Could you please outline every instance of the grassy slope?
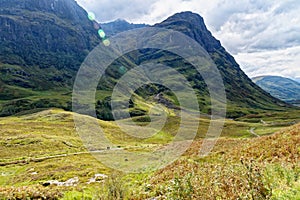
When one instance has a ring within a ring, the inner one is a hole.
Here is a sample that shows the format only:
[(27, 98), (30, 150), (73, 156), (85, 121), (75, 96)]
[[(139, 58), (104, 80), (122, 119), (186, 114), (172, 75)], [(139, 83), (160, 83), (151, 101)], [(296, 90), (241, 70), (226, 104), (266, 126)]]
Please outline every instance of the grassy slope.
[[(197, 152), (202, 142), (197, 140), (185, 156), (166, 168), (156, 173), (149, 181), (155, 186), (152, 190), (158, 195), (159, 192), (172, 199), (181, 195), (190, 197), (193, 199), (287, 199), (299, 199), (300, 195), (300, 178), (299, 180), (300, 170), (299, 160), (300, 150), (299, 146), (300, 138), (300, 123), (291, 127), (282, 130), (271, 136), (267, 136), (253, 139), (220, 139), (213, 152), (210, 156), (203, 158), (199, 158)], [(148, 193), (144, 193), (146, 197)]]
[[(285, 122), (278, 124), (268, 124), (227, 120), (220, 140), (210, 156), (203, 158), (198, 158), (198, 150), (202, 141), (203, 133), (207, 128), (209, 120), (202, 117), (197, 139), (186, 153), (175, 163), (158, 172), (146, 172), (142, 174), (128, 174), (121, 178), (127, 182), (122, 187), (126, 187), (127, 194), (133, 199), (141, 199), (162, 194), (170, 198), (188, 191), (190, 186), (183, 183), (189, 180), (193, 183), (194, 191), (189, 193), (194, 197), (206, 193), (213, 198), (220, 194), (224, 197), (232, 195), (233, 189), (240, 191), (242, 195), (251, 195), (249, 188), (238, 185), (242, 183), (247, 185), (252, 179), (247, 176), (247, 167), (258, 167), (261, 171), (259, 175), (261, 180), (272, 184), (273, 196), (288, 195), (300, 195), (292, 192), (299, 186), (297, 177), (299, 173), (299, 146), (299, 124), (284, 130), (272, 136), (250, 139), (254, 137), (249, 131), (249, 127), (256, 127), (258, 134), (270, 134), (290, 124)], [(65, 191), (74, 190), (80, 192), (66, 193), (66, 196), (82, 194), (82, 190), (93, 195), (100, 191), (105, 194), (108, 183), (87, 185), (86, 182), (97, 173), (111, 174), (112, 170), (108, 169), (87, 153), (74, 129), (72, 113), (53, 109), (33, 114), (17, 117), (0, 118), (0, 158), (1, 171), (0, 191), (3, 195), (24, 193), (32, 195), (33, 188), (46, 195), (62, 195)], [(173, 115), (168, 121), (163, 130), (157, 135), (148, 140), (138, 141), (128, 137), (124, 137), (120, 130), (111, 122), (99, 121), (108, 136), (115, 144), (127, 149), (143, 151), (158, 147), (171, 140), (179, 120)], [(61, 188), (53, 187), (41, 187), (40, 183), (51, 179), (63, 181), (78, 176), (81, 183), (76, 187)], [(255, 194), (262, 193), (268, 185), (259, 186), (257, 182), (253, 182)], [(47, 159), (35, 161), (34, 158), (41, 158), (61, 154), (70, 154), (70, 156)], [(227, 177), (231, 177), (234, 181), (231, 189), (226, 185)], [(297, 112), (291, 115), (290, 121), (297, 120)], [(17, 164), (5, 165), (13, 161), (21, 162)], [(242, 156), (245, 160), (243, 165), (239, 161)], [(285, 187), (286, 191), (281, 194), (281, 187)], [(271, 121), (273, 116), (264, 116)], [(221, 185), (209, 185), (214, 184), (212, 180)], [(21, 187), (21, 192), (14, 191)], [(76, 152), (82, 152), (78, 155), (72, 154)], [(286, 164), (286, 168), (279, 167)], [(270, 177), (268, 173), (275, 173)], [(253, 162), (255, 166), (249, 165)], [(189, 174), (193, 175), (191, 179)], [(253, 161), (249, 161), (252, 157)]]

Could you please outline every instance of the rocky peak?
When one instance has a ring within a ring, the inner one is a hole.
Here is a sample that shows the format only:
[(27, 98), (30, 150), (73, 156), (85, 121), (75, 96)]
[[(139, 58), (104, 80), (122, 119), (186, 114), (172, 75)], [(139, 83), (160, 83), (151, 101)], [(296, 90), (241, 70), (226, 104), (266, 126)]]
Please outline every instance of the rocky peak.
[(207, 28), (202, 17), (198, 14), (188, 11), (184, 12), (178, 13), (166, 19), (166, 20), (161, 23), (155, 25), (155, 27), (162, 27), (172, 29), (183, 33), (194, 39), (199, 43), (209, 52), (222, 48), (221, 44), (217, 39), (213, 37), (211, 33)]

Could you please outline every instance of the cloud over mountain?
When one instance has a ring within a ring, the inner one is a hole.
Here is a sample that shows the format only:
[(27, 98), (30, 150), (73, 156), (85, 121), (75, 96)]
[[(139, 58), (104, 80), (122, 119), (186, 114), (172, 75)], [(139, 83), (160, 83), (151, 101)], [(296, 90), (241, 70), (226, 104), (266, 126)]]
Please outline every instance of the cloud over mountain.
[(226, 49), (236, 57), (244, 71), (251, 76), (267, 74), (274, 74), (286, 76), (293, 78), (300, 76), (298, 68), (300, 63), (299, 57), (300, 51), (300, 19), (300, 4), (298, 0), (289, 0), (285, 1), (279, 0), (244, 0), (240, 1), (222, 0), (213, 0), (209, 1), (203, 0), (151, 0), (147, 1), (129, 0), (125, 2), (121, 0), (105, 0), (101, 1), (91, 0), (78, 0), (86, 9), (95, 13), (99, 21), (108, 21), (123, 18), (131, 22), (154, 24), (171, 15), (177, 12), (188, 10), (196, 12), (203, 16), (209, 28), (217, 38), (221, 40)]

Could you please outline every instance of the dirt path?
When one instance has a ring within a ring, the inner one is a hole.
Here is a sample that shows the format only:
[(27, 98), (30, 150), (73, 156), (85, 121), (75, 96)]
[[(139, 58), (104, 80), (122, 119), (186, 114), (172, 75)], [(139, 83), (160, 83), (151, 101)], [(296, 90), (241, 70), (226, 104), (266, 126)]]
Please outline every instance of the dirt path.
[[(45, 156), (37, 158), (30, 158), (19, 160), (12, 161), (0, 163), (0, 166), (14, 165), (17, 164), (28, 164), (32, 162), (38, 162), (45, 161), (45, 160), (58, 158), (70, 156), (83, 155), (85, 154), (98, 153), (104, 152), (109, 150), (98, 150), (96, 151), (92, 151), (80, 152), (65, 154), (61, 154), (50, 156)], [(123, 148), (113, 148), (115, 149), (110, 149), (111, 152), (112, 151), (116, 150), (120, 150)]]
[(71, 156), (86, 154), (89, 154), (89, 152), (77, 152), (79, 153), (62, 154), (50, 156), (46, 156), (37, 158), (31, 158), (19, 160), (12, 161), (0, 163), (0, 166), (4, 166), (18, 164), (29, 164), (31, 162), (40, 162), (45, 160), (57, 158)]
[(251, 127), (249, 131), (251, 134), (257, 137), (259, 137), (261, 136), (256, 133), (255, 132), (256, 127), (255, 129), (255, 127)]

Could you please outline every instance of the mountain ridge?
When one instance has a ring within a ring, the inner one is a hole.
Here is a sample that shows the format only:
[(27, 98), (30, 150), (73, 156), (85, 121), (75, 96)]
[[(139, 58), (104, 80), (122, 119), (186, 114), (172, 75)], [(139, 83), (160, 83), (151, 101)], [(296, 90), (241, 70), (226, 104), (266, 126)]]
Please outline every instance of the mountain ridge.
[(145, 24), (138, 24), (130, 23), (127, 21), (123, 19), (117, 19), (117, 20), (110, 22), (105, 23), (101, 23), (101, 26), (107, 35), (108, 36), (112, 36), (119, 33), (130, 30), (137, 28), (149, 27), (149, 25)]
[[(279, 100), (274, 99), (268, 94), (251, 81), (251, 80), (240, 68), (238, 64), (233, 57), (226, 50), (221, 44), (221, 42), (215, 38), (207, 28), (204, 22), (204, 19), (199, 15), (189, 11), (185, 12), (178, 13), (172, 16), (160, 23), (153, 26), (168, 28), (182, 32), (195, 40), (205, 48), (220, 71), (223, 77), (223, 79), (226, 89), (227, 96), (229, 101), (233, 101), (239, 96), (241, 102), (249, 101), (248, 104), (254, 104), (251, 99), (255, 98), (255, 101), (259, 102), (268, 101), (272, 101), (276, 104), (281, 105), (285, 104)], [(178, 25), (178, 23), (184, 23), (187, 27), (182, 31)], [(252, 91), (256, 91), (259, 93), (252, 92), (248, 92), (252, 90)], [(232, 93), (235, 89), (237, 92)]]
[(268, 92), (275, 97), (292, 104), (299, 104), (300, 100), (300, 83), (289, 78), (278, 76), (264, 75), (266, 76), (261, 76), (255, 77), (254, 76), (253, 81), (266, 91)]

